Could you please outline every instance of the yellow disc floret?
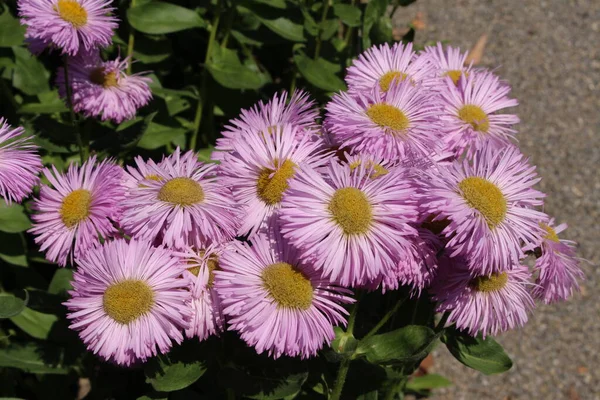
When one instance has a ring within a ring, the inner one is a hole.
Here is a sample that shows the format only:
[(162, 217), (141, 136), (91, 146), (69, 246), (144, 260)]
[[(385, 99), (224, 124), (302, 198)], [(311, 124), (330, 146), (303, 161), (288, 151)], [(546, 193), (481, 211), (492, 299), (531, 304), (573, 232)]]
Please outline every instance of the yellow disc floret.
[(366, 112), (367, 116), (376, 124), (383, 128), (390, 130), (390, 134), (403, 133), (409, 126), (409, 120), (401, 110), (389, 104), (383, 103), (377, 103), (379, 104), (374, 104), (369, 107)]
[(185, 177), (177, 177), (179, 178), (174, 178), (166, 182), (159, 191), (157, 198), (162, 201), (183, 206), (187, 206), (202, 202), (204, 199), (204, 192), (200, 184), (192, 179)]
[(560, 242), (559, 238), (555, 230), (550, 226), (544, 223), (540, 223), (541, 228), (542, 228), (546, 231), (546, 235), (543, 238), (557, 243)]
[(118, 86), (118, 79), (117, 74), (114, 70), (107, 73), (103, 67), (98, 67), (91, 72), (89, 77), (90, 81), (105, 88), (114, 87)]
[(80, 28), (84, 27), (87, 23), (88, 17), (87, 11), (83, 8), (79, 2), (75, 0), (58, 0), (55, 9), (58, 13), (61, 19), (71, 24), (75, 28)]
[(501, 273), (495, 273), (488, 276), (480, 276), (475, 278), (471, 280), (469, 284), (471, 288), (477, 291), (486, 293), (498, 291), (504, 288), (508, 281), (508, 275), (506, 271)]
[[(457, 85), (459, 80), (463, 74), (463, 71), (459, 70), (450, 70), (446, 72), (443, 76), (447, 76), (450, 77), (454, 84)], [(466, 72), (465, 75), (466, 77)]]
[(405, 80), (409, 76), (403, 72), (397, 71), (390, 71), (383, 75), (379, 80), (379, 86), (383, 92), (387, 92), (393, 82), (397, 84)]
[(264, 168), (260, 171), (256, 184), (257, 195), (262, 201), (269, 205), (274, 205), (280, 203), (283, 197), (284, 192), (288, 187), (288, 180), (294, 176), (296, 164), (287, 158), (282, 164), (276, 159), (274, 163), (276, 169)]
[(501, 190), (493, 183), (481, 177), (469, 177), (462, 180), (458, 185), (462, 196), (470, 207), (480, 212), (487, 222), (489, 227), (493, 229), (503, 221), (506, 215), (507, 209), (507, 202)]
[(335, 222), (341, 227), (345, 234), (349, 235), (366, 233), (369, 229), (372, 219), (372, 208), (365, 194), (359, 189), (352, 187), (337, 189), (329, 203), (328, 208)]
[(487, 133), (489, 129), (489, 120), (487, 115), (480, 106), (472, 105), (464, 105), (458, 112), (458, 117), (466, 123), (470, 124), (474, 130), (479, 131), (477, 132)]
[(281, 262), (267, 266), (262, 272), (262, 278), (263, 284), (270, 295), (277, 303), (279, 307), (306, 310), (311, 306), (313, 297), (313, 288), (309, 279), (301, 272), (297, 270), (291, 265), (285, 262)]
[(128, 324), (150, 311), (154, 303), (154, 294), (151, 288), (146, 282), (139, 280), (126, 280), (115, 284), (108, 287), (103, 296), (103, 308), (110, 318), (122, 324)]
[(69, 228), (70, 228), (76, 225), (80, 222), (88, 218), (90, 211), (92, 196), (89, 190), (83, 189), (77, 189), (68, 194), (63, 200), (59, 213), (64, 224)]

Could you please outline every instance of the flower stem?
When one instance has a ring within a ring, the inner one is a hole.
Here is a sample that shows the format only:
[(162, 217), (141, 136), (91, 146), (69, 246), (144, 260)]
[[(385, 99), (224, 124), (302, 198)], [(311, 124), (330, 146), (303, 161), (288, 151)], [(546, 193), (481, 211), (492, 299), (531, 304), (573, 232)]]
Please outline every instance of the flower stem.
[(323, 26), (325, 22), (330, 5), (331, 1), (332, 0), (328, 0), (324, 2), (323, 6), (323, 10), (321, 20), (321, 22), (318, 28), (318, 34), (317, 32), (315, 51), (314, 59), (317, 60), (319, 57), (320, 52), (322, 43), (321, 35), (322, 33)]
[(79, 150), (82, 165), (87, 157), (85, 148), (80, 131), (78, 122), (73, 108), (72, 97), (72, 90), (71, 83), (69, 79), (69, 71), (68, 60), (65, 55), (64, 62), (64, 74), (66, 93), (67, 99), (67, 103), (70, 113), (71, 123), (74, 129), (77, 143)]
[[(129, 76), (131, 74), (132, 70), (132, 58), (135, 41), (135, 33), (133, 27), (130, 26), (129, 29), (128, 45), (127, 50), (127, 57), (129, 61), (126, 72)], [(136, 3), (136, 0), (131, 0), (130, 7), (130, 8), (134, 8)]]
[(210, 59), (211, 52), (215, 42), (216, 34), (218, 29), (221, 12), (221, 0), (217, 0), (214, 17), (212, 23), (204, 61), (204, 67), (201, 74), (201, 79), (200, 92), (194, 120), (194, 127), (190, 142), (190, 149), (195, 150), (202, 119), (202, 115), (206, 96), (206, 66)]
[(445, 326), (448, 319), (450, 315), (450, 313), (451, 312), (447, 311), (442, 315), (442, 317), (436, 326), (435, 329), (436, 332), (440, 332)]
[(393, 308), (389, 310), (373, 328), (360, 340), (364, 340), (376, 334), (389, 320), (399, 309), (407, 298), (409, 296), (402, 296), (396, 303)]
[[(350, 365), (352, 357), (353, 356), (349, 355), (343, 359), (338, 370), (337, 376), (334, 385), (332, 393), (329, 399), (332, 400), (339, 400), (341, 396), (343, 388)], [(352, 335), (353, 333), (361, 295), (359, 291), (357, 296), (357, 300), (353, 307), (348, 320), (348, 325), (345, 333)]]

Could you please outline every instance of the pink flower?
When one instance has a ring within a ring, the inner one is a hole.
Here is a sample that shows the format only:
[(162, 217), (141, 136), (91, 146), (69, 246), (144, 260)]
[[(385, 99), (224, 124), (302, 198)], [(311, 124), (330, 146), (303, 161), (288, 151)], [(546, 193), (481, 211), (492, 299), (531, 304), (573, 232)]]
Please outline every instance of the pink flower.
[(468, 77), (471, 73), (471, 65), (465, 66), (465, 63), (469, 52), (460, 53), (460, 49), (448, 46), (444, 49), (443, 45), (439, 41), (436, 46), (428, 46), (420, 57), (430, 57), (431, 61), (435, 67), (437, 72), (437, 76), (443, 78), (450, 78), (453, 83), (457, 84), (462, 77)]
[(62, 174), (53, 166), (52, 171), (46, 168), (42, 171), (52, 186), (42, 185), (39, 198), (34, 201), (33, 209), (37, 212), (31, 216), (35, 222), (29, 231), (36, 236), (35, 241), (40, 247), (40, 251), (46, 252), (46, 258), (63, 266), (72, 261), (73, 257), (82, 257), (91, 248), (99, 244), (101, 239), (106, 240), (117, 234), (119, 230), (114, 226), (120, 219), (122, 211), (121, 204), (124, 198), (124, 187), (122, 186), (123, 170), (108, 159), (96, 165), (96, 158), (92, 157), (80, 167), (71, 164), (66, 174)]
[(71, 299), (64, 303), (70, 311), (67, 316), (71, 321), (70, 328), (79, 332), (79, 336), (91, 351), (105, 359), (124, 365), (129, 365), (138, 361), (143, 362), (159, 353), (167, 353), (174, 341), (180, 344), (183, 340), (182, 330), (188, 326), (191, 310), (186, 306), (191, 295), (187, 288), (188, 282), (180, 277), (185, 270), (185, 264), (168, 249), (156, 248), (145, 242), (117, 239), (92, 250), (84, 258), (77, 258), (78, 269), (74, 272), (73, 289), (70, 293)]
[(344, 324), (347, 313), (341, 304), (352, 302), (349, 291), (332, 285), (313, 269), (311, 265), (300, 260), (296, 251), (277, 233), (270, 232), (270, 237), (263, 233), (257, 234), (252, 242), (252, 246), (239, 242), (234, 242), (223, 254), (220, 259), (221, 270), (215, 271), (215, 288), (221, 299), (224, 313), (228, 318), (230, 329), (237, 331), (245, 342), (254, 347), (259, 354), (266, 352), (275, 359), (283, 355), (306, 358), (316, 355), (324, 344), (329, 344), (335, 336), (333, 326)]
[(20, 202), (31, 194), (34, 186), (38, 184), (39, 180), (38, 175), (42, 168), (41, 158), (37, 152), (38, 147), (32, 141), (33, 137), (25, 135), (24, 129), (20, 127), (12, 129), (3, 118), (0, 118), (0, 195), (9, 204), (13, 201)]

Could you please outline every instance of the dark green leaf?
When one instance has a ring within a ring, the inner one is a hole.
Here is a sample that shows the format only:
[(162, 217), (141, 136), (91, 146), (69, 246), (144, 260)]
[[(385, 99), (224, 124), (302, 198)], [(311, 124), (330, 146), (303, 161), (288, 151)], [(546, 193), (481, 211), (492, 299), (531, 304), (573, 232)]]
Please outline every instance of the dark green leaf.
[(12, 49), (15, 56), (15, 64), (16, 66), (13, 75), (13, 86), (16, 88), (29, 95), (36, 95), (40, 93), (49, 91), (50, 89), (48, 82), (50, 74), (45, 68), (43, 64), (26, 49), (21, 47), (13, 47)]
[(40, 114), (47, 114), (60, 112), (64, 112), (69, 111), (65, 104), (63, 100), (59, 96), (57, 90), (53, 91), (38, 94), (39, 103), (29, 103), (24, 105), (19, 108), (19, 113)]
[(26, 250), (24, 244), (24, 239), (23, 234), (15, 233), (10, 234), (4, 232), (0, 232), (0, 258), (6, 262), (15, 265), (23, 267), (27, 267), (28, 263), (26, 255)]
[(210, 62), (208, 63), (207, 67), (213, 78), (222, 86), (233, 89), (257, 89), (261, 87), (265, 84), (271, 79), (265, 74), (257, 70), (255, 63), (253, 68), (251, 64), (246, 65), (241, 63), (235, 50), (218, 47), (212, 53)]
[(160, 356), (150, 362), (145, 369), (147, 378), (146, 381), (151, 384), (156, 391), (169, 392), (179, 390), (187, 387), (192, 384), (202, 376), (206, 370), (204, 362), (199, 360), (193, 361), (177, 361), (177, 354), (171, 354), (168, 356)]
[(198, 159), (203, 162), (216, 162), (211, 159), (212, 152), (215, 150), (213, 146), (209, 146), (208, 148), (205, 148), (198, 150)]
[(283, 399), (289, 396), (293, 396), (297, 394), (308, 377), (308, 372), (303, 373), (293, 374), (278, 381), (277, 385), (265, 392), (260, 392), (257, 394), (248, 395), (247, 397), (252, 399), (269, 400)]
[(370, 37), (371, 29), (376, 22), (384, 15), (387, 10), (388, 2), (387, 0), (370, 0), (367, 4), (365, 11), (363, 22), (362, 38), (363, 42), (363, 48), (366, 49), (371, 47), (371, 42)]
[(0, 201), (0, 231), (11, 233), (15, 233), (22, 232), (30, 228), (31, 224), (28, 218), (25, 214), (22, 206), (18, 204), (7, 205), (4, 201)]
[(371, 37), (373, 44), (388, 43), (393, 41), (392, 28), (392, 22), (389, 16), (381, 16), (378, 20), (374, 25), (371, 32)]
[(341, 19), (343, 23), (351, 27), (356, 27), (360, 26), (361, 22), (361, 18), (362, 14), (359, 8), (355, 6), (346, 4), (336, 4), (333, 6), (335, 15)]
[(30, 373), (43, 374), (67, 374), (69, 370), (58, 363), (50, 362), (43, 360), (47, 352), (47, 348), (41, 346), (33, 343), (29, 343), (25, 345), (12, 345), (6, 348), (0, 349), (0, 367), (11, 367), (20, 369)]
[(168, 126), (153, 122), (152, 121), (139, 141), (138, 146), (145, 149), (156, 149), (164, 146), (180, 136), (186, 134), (186, 129), (176, 126)]
[(27, 303), (27, 299), (22, 299), (15, 296), (9, 293), (0, 293), (0, 319), (9, 318), (13, 317), (17, 315), (23, 311), (26, 307)]
[(297, 24), (286, 18), (282, 17), (275, 19), (265, 19), (259, 17), (260, 22), (264, 24), (268, 28), (280, 36), (288, 40), (296, 42), (303, 42), (306, 40), (303, 33), (303, 25)]
[(353, 335), (346, 332), (340, 327), (335, 327), (334, 330), (335, 334), (335, 338), (331, 344), (331, 349), (335, 352), (341, 354), (352, 354), (358, 345), (358, 342)]
[(24, 40), (25, 26), (20, 25), (19, 20), (11, 15), (7, 7), (1, 15), (0, 13), (0, 47), (7, 47), (18, 46), (22, 44)]
[(251, 0), (251, 2), (256, 3), (268, 5), (268, 6), (281, 9), (285, 9), (286, 5), (285, 0)]
[(144, 36), (140, 35), (140, 39), (136, 39), (133, 56), (135, 60), (146, 64), (157, 63), (165, 60), (171, 55), (172, 51), (171, 41), (166, 37), (162, 37)]
[(361, 340), (356, 351), (356, 355), (364, 355), (369, 362), (381, 364), (396, 364), (413, 363), (425, 357), (437, 338), (435, 332), (426, 326), (414, 325), (409, 325), (391, 332), (372, 336), (364, 340)]
[(330, 70), (330, 63), (321, 58), (314, 60), (306, 55), (303, 51), (300, 50), (295, 52), (294, 57), (294, 61), (303, 77), (314, 86), (332, 92), (342, 91), (346, 89), (344, 82)]
[(64, 294), (68, 291), (72, 289), (71, 281), (73, 280), (73, 270), (66, 268), (61, 268), (56, 270), (48, 288), (48, 292), (51, 294)]
[(336, 19), (332, 19), (330, 20), (326, 20), (322, 22), (321, 27), (321, 36), (320, 34), (321, 39), (326, 41), (330, 39), (337, 32), (339, 28), (339, 21)]
[(487, 375), (508, 371), (512, 366), (512, 362), (508, 355), (504, 352), (502, 346), (489, 336), (484, 339), (480, 337), (472, 337), (465, 333), (454, 329), (446, 329), (443, 340), (451, 354), (459, 361), (465, 365), (481, 372)]
[(205, 21), (194, 11), (174, 4), (157, 1), (152, 2), (128, 9), (127, 16), (129, 23), (137, 30), (144, 33), (153, 34), (163, 34), (175, 32), (193, 28), (202, 28), (206, 26)]
[(38, 339), (47, 339), (54, 324), (58, 319), (57, 315), (41, 313), (26, 307), (21, 313), (10, 318), (12, 322), (25, 332), (31, 336)]
[(452, 382), (446, 378), (440, 375), (434, 374), (426, 374), (426, 375), (415, 377), (410, 380), (406, 385), (406, 389), (417, 391), (428, 389), (432, 389), (446, 387), (452, 385)]

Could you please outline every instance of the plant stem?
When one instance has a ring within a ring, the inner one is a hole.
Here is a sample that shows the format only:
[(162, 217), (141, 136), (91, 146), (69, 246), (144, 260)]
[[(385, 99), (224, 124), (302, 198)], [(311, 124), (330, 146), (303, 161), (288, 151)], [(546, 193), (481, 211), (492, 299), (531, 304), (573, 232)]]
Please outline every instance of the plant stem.
[(404, 399), (404, 395), (402, 391), (407, 380), (407, 378), (406, 378), (399, 380), (396, 384), (392, 386), (388, 392), (387, 392), (385, 397), (384, 400), (393, 400), (395, 396), (397, 393), (400, 395), (400, 399)]
[(444, 328), (447, 321), (450, 315), (450, 312), (446, 311), (442, 316), (442, 317), (436, 326), (435, 329), (436, 332), (439, 332)]
[[(134, 31), (133, 27), (129, 26), (129, 33), (128, 42), (127, 53), (127, 57), (129, 61), (126, 72), (128, 75), (131, 74), (132, 70), (132, 58), (135, 40)], [(134, 8), (136, 3), (136, 0), (131, 0), (130, 4), (130, 8)]]
[(69, 79), (69, 73), (68, 60), (66, 55), (64, 61), (64, 74), (65, 84), (67, 99), (67, 103), (70, 113), (71, 122), (73, 127), (74, 127), (77, 144), (78, 144), (81, 162), (83, 164), (86, 158), (86, 151), (85, 151), (80, 131), (78, 122), (73, 108), (72, 97), (72, 90), (71, 83)]
[(206, 66), (209, 60), (215, 40), (219, 24), (221, 9), (221, 0), (217, 0), (214, 17), (213, 19), (205, 56), (204, 63), (204, 67), (201, 74), (200, 96), (199, 97), (194, 120), (194, 127), (190, 142), (190, 149), (195, 150), (202, 119), (203, 107), (204, 107), (206, 91)]
[(361, 340), (364, 340), (376, 334), (388, 321), (399, 309), (407, 298), (407, 296), (402, 296), (396, 303), (393, 308), (386, 313), (382, 318)]
[[(353, 356), (349, 355), (343, 359), (338, 370), (337, 376), (334, 385), (332, 393), (329, 399), (332, 400), (339, 400), (342, 392), (345, 381), (350, 365), (352, 357)], [(357, 300), (353, 307), (348, 320), (348, 325), (345, 333), (352, 335), (353, 333), (361, 295), (360, 291), (357, 296)]]
[(320, 52), (322, 43), (321, 35), (322, 33), (322, 28), (326, 19), (328, 10), (329, 10), (331, 0), (326, 0), (323, 5), (323, 10), (322, 15), (321, 22), (318, 28), (318, 34), (317, 32), (315, 51), (314, 59), (317, 60), (319, 57)]

